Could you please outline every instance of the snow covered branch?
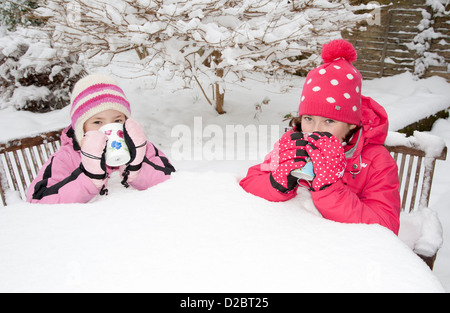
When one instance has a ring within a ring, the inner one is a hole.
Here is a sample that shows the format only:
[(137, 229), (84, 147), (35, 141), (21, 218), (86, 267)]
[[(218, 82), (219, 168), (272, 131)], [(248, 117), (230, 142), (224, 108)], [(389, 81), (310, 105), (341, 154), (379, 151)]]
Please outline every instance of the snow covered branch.
[(341, 30), (352, 26), (365, 17), (353, 14), (352, 9), (347, 0), (176, 0), (163, 1), (153, 0), (74, 0), (70, 1), (54, 0), (46, 0), (38, 12), (39, 16), (48, 19), (47, 26), (51, 29), (55, 43), (77, 53), (84, 53), (89, 57), (105, 53), (111, 58), (126, 51), (135, 50), (141, 59), (141, 63), (155, 75), (162, 69), (172, 71), (183, 78), (187, 83), (191, 83), (200, 76), (207, 79), (222, 96), (227, 81), (239, 82), (244, 80), (248, 72), (263, 72), (269, 75), (279, 72), (294, 72), (311, 68), (319, 63), (318, 51), (322, 44), (332, 39), (339, 38)]

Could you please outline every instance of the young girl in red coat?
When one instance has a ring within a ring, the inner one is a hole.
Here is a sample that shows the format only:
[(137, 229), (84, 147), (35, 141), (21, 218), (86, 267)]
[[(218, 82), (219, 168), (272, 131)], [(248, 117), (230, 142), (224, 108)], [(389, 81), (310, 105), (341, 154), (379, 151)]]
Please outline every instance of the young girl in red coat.
[[(324, 64), (309, 73), (304, 86), (299, 109), (299, 117), (290, 122), (293, 129), (285, 134), (276, 145), (263, 164), (250, 168), (247, 176), (239, 183), (247, 192), (271, 201), (286, 201), (296, 197), (298, 188), (309, 188), (314, 205), (324, 218), (343, 223), (381, 224), (398, 234), (400, 209), (399, 183), (397, 165), (383, 145), (388, 132), (388, 119), (385, 110), (372, 99), (361, 95), (362, 76), (351, 63), (357, 60), (355, 48), (346, 40), (336, 40), (323, 47), (322, 56)], [(312, 162), (315, 176), (312, 181), (300, 180), (293, 176), (292, 172), (305, 166), (308, 161)]]

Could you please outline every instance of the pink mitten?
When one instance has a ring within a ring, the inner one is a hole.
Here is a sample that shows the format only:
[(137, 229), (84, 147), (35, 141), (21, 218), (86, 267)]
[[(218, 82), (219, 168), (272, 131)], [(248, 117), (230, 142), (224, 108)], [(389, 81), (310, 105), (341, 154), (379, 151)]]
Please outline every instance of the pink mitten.
[(316, 176), (312, 182), (311, 191), (323, 190), (343, 177), (346, 166), (346, 161), (343, 147), (340, 141), (335, 137), (329, 133), (325, 132), (315, 132), (307, 137), (308, 144), (306, 149), (312, 161), (314, 169), (314, 172)]
[(101, 187), (103, 184), (103, 180), (107, 178), (108, 175), (106, 171), (106, 167), (104, 153), (106, 146), (107, 138), (105, 134), (99, 131), (88, 131), (85, 135), (82, 141), (81, 146), (81, 168), (86, 175), (93, 180), (96, 185)]
[(291, 175), (291, 172), (302, 167), (306, 164), (307, 153), (305, 149), (308, 142), (303, 139), (303, 133), (290, 131), (284, 134), (282, 138), (278, 142), (274, 151), (274, 157), (271, 161), (271, 167), (272, 171), (270, 177), (272, 186), (281, 192), (286, 193), (293, 190), (298, 184), (298, 179)]
[(135, 120), (130, 118), (125, 122), (124, 127), (124, 135), (126, 143), (130, 151), (131, 161), (126, 165), (121, 167), (120, 170), (124, 179), (123, 179), (122, 183), (125, 187), (129, 186), (127, 181), (132, 181), (138, 174), (140, 170), (146, 154), (147, 148), (147, 137), (144, 130), (140, 124)]
[(130, 150), (131, 156), (131, 160), (129, 164), (132, 166), (140, 165), (143, 161), (145, 156), (147, 143), (147, 137), (141, 125), (135, 120), (130, 118), (126, 122), (124, 126), (124, 134), (126, 142)]

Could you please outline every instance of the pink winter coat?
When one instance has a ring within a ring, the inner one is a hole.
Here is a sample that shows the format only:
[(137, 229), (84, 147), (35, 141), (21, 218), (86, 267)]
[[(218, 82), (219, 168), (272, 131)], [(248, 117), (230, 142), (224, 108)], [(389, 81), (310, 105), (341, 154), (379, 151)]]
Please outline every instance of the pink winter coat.
[[(61, 147), (44, 165), (28, 189), (27, 197), (27, 201), (33, 203), (55, 204), (58, 203), (87, 203), (101, 192), (95, 185), (91, 179), (86, 176), (80, 168), (81, 160), (81, 155), (79, 145), (74, 139), (74, 133), (73, 128), (69, 127), (63, 131), (61, 138)], [(175, 171), (173, 167), (163, 153), (160, 152), (155, 146), (148, 142), (146, 156), (138, 175), (132, 181), (128, 181), (128, 184), (139, 190), (145, 190), (170, 178), (171, 173)], [(107, 167), (108, 174), (119, 169)]]
[[(324, 218), (343, 223), (354, 223), (377, 224), (383, 225), (398, 235), (399, 227), (399, 219), (401, 204), (399, 192), (399, 181), (397, 164), (383, 145), (388, 132), (388, 119), (385, 110), (371, 98), (362, 97), (362, 129), (354, 136), (352, 141), (346, 150), (347, 167), (343, 178), (323, 191), (311, 192), (312, 199), (316, 207)], [(264, 163), (250, 168), (247, 176), (239, 183), (247, 192), (271, 201), (277, 202), (290, 200), (298, 194), (295, 190), (285, 194), (272, 187), (270, 180), (270, 153)]]

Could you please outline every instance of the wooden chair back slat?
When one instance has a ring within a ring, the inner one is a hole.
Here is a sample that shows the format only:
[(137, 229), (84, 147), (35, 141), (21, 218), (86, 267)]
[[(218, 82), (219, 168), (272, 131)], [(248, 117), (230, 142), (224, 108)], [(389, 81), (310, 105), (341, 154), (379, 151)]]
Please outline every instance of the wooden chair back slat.
[(30, 182), (32, 181), (34, 176), (33, 173), (31, 166), (31, 163), (28, 157), (27, 152), (28, 148), (26, 148), (22, 150), (22, 155), (26, 169), (26, 174), (28, 174), (27, 178)]
[[(410, 185), (412, 169), (414, 159), (413, 158), (409, 158), (408, 167), (407, 167), (405, 183), (403, 194), (402, 203), (402, 208), (404, 211), (408, 197), (409, 185)], [(413, 194), (412, 196), (414, 196)]]
[(421, 203), (427, 204), (425, 205), (428, 206), (431, 194), (431, 189), (434, 176), (435, 167), (436, 163), (436, 159), (432, 159), (434, 160), (431, 160), (431, 164), (428, 166), (430, 167), (429, 180), (425, 186), (427, 188), (423, 189), (421, 196)]
[(8, 171), (10, 175), (14, 188), (14, 190), (19, 190), (18, 181), (16, 178), (15, 173), (11, 160), (9, 153), (6, 153), (5, 156), (6, 163), (8, 168)]
[(399, 153), (398, 155), (398, 153), (393, 153), (393, 157), (396, 162), (397, 162), (398, 158)]
[(44, 152), (41, 146), (42, 145), (38, 145), (37, 147), (36, 145), (36, 150), (37, 150), (40, 162), (40, 163), (44, 164), (46, 159), (48, 159), (44, 156)]
[(403, 182), (403, 178), (405, 167), (406, 159), (407, 155), (406, 154), (402, 154), (401, 164), (399, 168), (399, 177), (400, 185), (401, 187)]
[(415, 173), (414, 182), (413, 186), (411, 203), (410, 208), (414, 208), (415, 206), (416, 198), (415, 196), (417, 193), (418, 188), (419, 184), (421, 170), (422, 166), (423, 158), (419, 156), (418, 158), (417, 165)]
[(22, 163), (20, 159), (19, 154), (20, 150), (17, 150), (13, 151), (14, 160), (15, 170), (17, 170), (20, 181), (18, 182), (19, 188), (19, 190), (23, 196), (24, 189), (26, 193), (26, 191), (27, 187), (24, 174), (24, 170), (22, 167)]
[(33, 175), (37, 175), (41, 167), (38, 163), (36, 157), (34, 149), (36, 147), (31, 147), (27, 149), (29, 151), (32, 164), (34, 171)]

